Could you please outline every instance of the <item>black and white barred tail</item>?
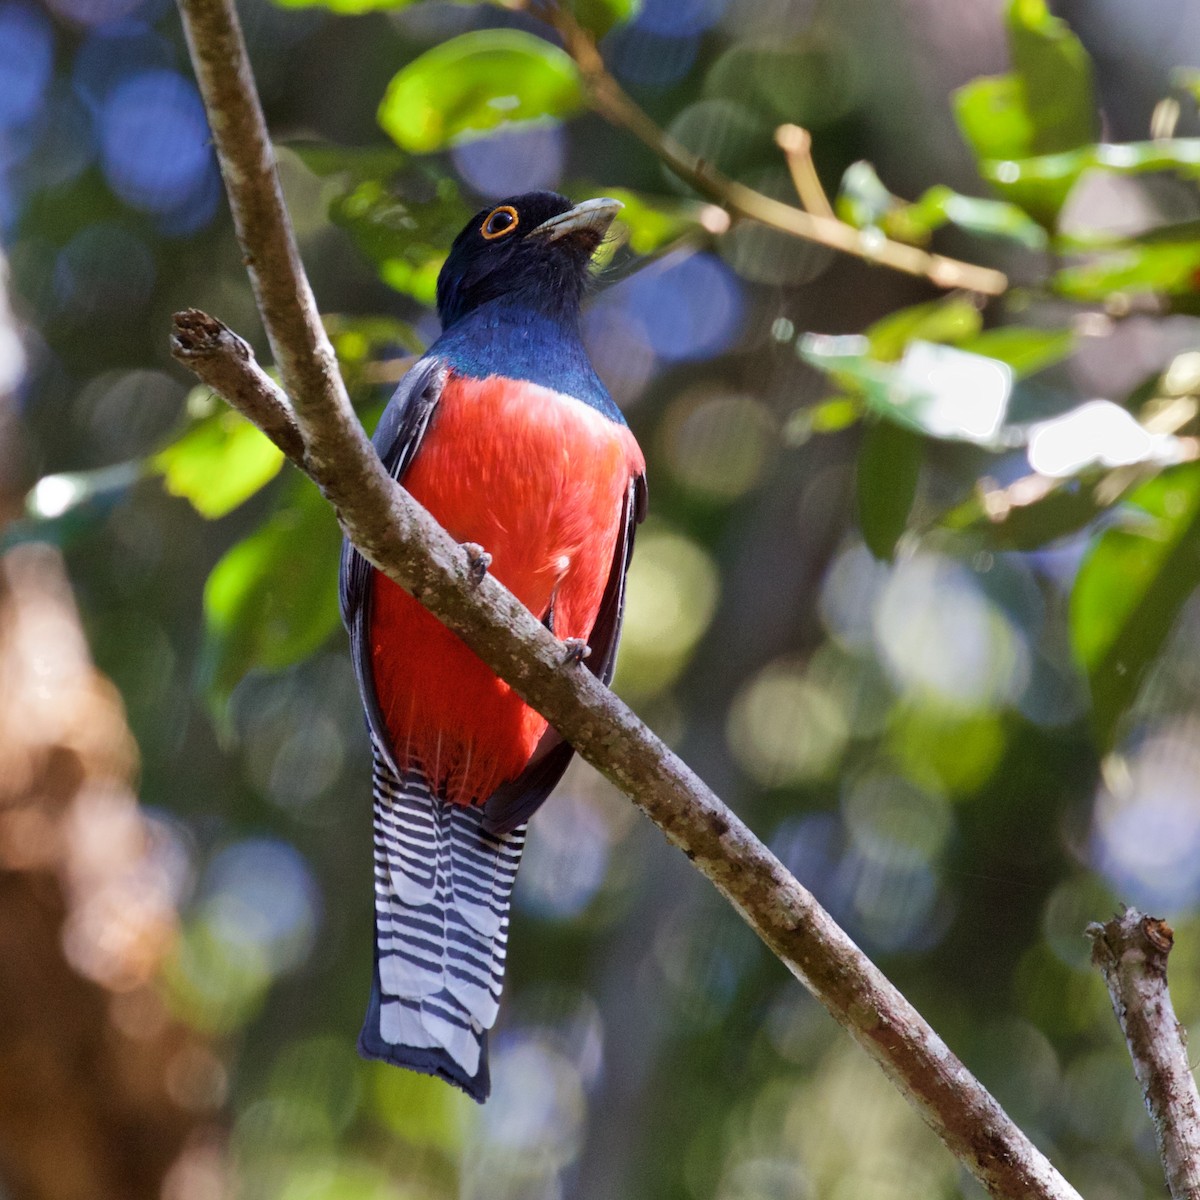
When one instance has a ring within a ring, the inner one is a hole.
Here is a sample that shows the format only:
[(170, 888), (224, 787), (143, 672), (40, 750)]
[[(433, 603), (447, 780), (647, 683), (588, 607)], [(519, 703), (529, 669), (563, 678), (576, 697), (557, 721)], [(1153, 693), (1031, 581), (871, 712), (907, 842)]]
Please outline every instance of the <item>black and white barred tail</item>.
[(525, 825), (499, 836), (483, 832), (481, 809), (449, 804), (432, 795), (424, 776), (414, 770), (399, 778), (375, 745), (373, 782), (375, 857), (375, 959), (371, 1000), (358, 1045), (365, 1056), (441, 1077), (482, 1103), (490, 1092), (486, 1035), (496, 1019), (506, 957), (510, 901), (525, 836)]

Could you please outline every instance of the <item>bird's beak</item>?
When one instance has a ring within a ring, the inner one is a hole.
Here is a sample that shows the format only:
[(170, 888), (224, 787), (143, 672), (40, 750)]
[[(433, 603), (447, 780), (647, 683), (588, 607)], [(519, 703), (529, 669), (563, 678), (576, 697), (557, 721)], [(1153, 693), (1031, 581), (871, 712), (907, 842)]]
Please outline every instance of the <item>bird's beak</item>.
[(568, 211), (544, 222), (532, 230), (528, 236), (544, 237), (547, 241), (555, 241), (568, 236), (579, 236), (597, 245), (603, 238), (616, 215), (624, 207), (621, 202), (611, 198), (597, 198), (580, 203)]

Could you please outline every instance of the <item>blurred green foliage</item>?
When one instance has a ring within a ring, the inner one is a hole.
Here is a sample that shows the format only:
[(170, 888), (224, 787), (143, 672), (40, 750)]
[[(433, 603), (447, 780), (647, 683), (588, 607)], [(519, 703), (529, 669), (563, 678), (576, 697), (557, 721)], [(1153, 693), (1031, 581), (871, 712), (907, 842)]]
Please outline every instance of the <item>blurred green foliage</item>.
[[(310, 482), (292, 479), (287, 497), (257, 531), (231, 547), (214, 567), (204, 589), (205, 637), (204, 672), (218, 712), (222, 711), (235, 684), (251, 669), (279, 670), (312, 654), (326, 642), (338, 623), (336, 562), (340, 547), (340, 531), (328, 505)], [(201, 508), (202, 516), (220, 514)]]
[(259, 430), (235, 412), (224, 410), (197, 422), (182, 436), (153, 457), (153, 467), (162, 473), (164, 486), (168, 493), (189, 500), (201, 516), (211, 519), (222, 517), (246, 501), (274, 478), (282, 467), (283, 455)]
[(1121, 525), (1108, 528), (1092, 543), (1081, 567), (1072, 593), (1071, 628), (1074, 652), (1088, 671), (1092, 692), (1094, 720), (1102, 742), (1111, 743), (1115, 724), (1135, 699), (1142, 679), (1143, 665), (1153, 662), (1195, 587), (1195, 563), (1200, 560), (1200, 473), (1190, 467), (1173, 469), (1142, 485), (1126, 497), (1130, 508)]
[(420, 154), (438, 150), (465, 138), (482, 136), (505, 123), (572, 116), (582, 107), (584, 96), (577, 69), (566, 53), (542, 39), (515, 29), (470, 32), (433, 48), (401, 70), (390, 82), (379, 109), (379, 125), (403, 149)]
[[(1152, 5), (1134, 2), (1067, 25), (1040, 0), (1011, 0), (994, 28), (954, 8), (745, 0), (576, 0), (611, 70), (663, 128), (743, 183), (796, 203), (773, 133), (781, 121), (811, 128), (816, 168), (842, 219), (860, 230), (1004, 268), (1013, 284), (998, 302), (935, 289), (744, 221), (715, 236), (704, 205), (645, 148), (588, 114), (577, 69), (531, 12), (500, 5), (249, 0), (244, 16), (306, 261), (355, 403), (369, 428), (410, 358), (437, 332), (429, 308), (448, 243), (473, 211), (534, 185), (625, 202), (585, 316), (584, 337), (649, 458), (652, 515), (639, 535), (616, 687), (758, 831), (901, 986), (1090, 1200), (1136, 1200), (1161, 1188), (1135, 1081), (1080, 931), (1124, 899), (1164, 912), (1179, 930), (1172, 982), (1184, 1022), (1200, 1020), (1200, 610), (1196, 609), (1200, 366), (1200, 141), (1195, 78)], [(170, 162), (178, 132), (123, 159), (111, 128), (71, 174), (36, 122), (21, 145), (41, 146), (1, 204), (20, 306), (39, 333), (24, 414), (33, 467), (27, 519), (4, 537), (46, 536), (66, 544), (97, 660), (123, 690), (185, 906), (186, 930), (164, 984), (176, 1012), (228, 1039), (230, 1151), (246, 1195), (283, 1200), (454, 1196), (793, 1200), (977, 1195), (916, 1116), (700, 880), (604, 784), (577, 768), (534, 824), (519, 887), (509, 986), (492, 1050), (497, 1094), (482, 1112), (441, 1084), (357, 1060), (352, 1046), (371, 971), (367, 755), (353, 679), (336, 630), (337, 526), (327, 505), (252, 429), (188, 387), (164, 347), (171, 309), (195, 303), (258, 336), (229, 221), (200, 193), (175, 208), (147, 192), (146, 162)], [(119, 115), (114, 83), (183, 64), (174, 17), (150, 5), (124, 26), (75, 20), (55, 28), (54, 100), (84, 95), (93, 113)], [(1171, 91), (1180, 107), (1174, 126), (1151, 140), (1099, 140), (1101, 125), (1141, 137), (1154, 102)], [(1155, 33), (1156, 54), (1123, 54), (1131, 21)]]

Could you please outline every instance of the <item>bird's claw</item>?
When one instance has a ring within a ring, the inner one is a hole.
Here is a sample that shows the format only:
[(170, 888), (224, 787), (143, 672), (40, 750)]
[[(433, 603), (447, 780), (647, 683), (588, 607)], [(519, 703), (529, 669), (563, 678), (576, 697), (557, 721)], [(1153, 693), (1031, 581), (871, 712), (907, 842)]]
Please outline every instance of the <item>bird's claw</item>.
[(492, 562), (492, 556), (480, 544), (469, 542), (461, 544), (468, 561), (468, 571), (470, 580), (476, 587), (480, 584), (486, 575)]
[(583, 638), (567, 638), (562, 640), (565, 655), (563, 660), (567, 664), (580, 664), (591, 655), (591, 648)]

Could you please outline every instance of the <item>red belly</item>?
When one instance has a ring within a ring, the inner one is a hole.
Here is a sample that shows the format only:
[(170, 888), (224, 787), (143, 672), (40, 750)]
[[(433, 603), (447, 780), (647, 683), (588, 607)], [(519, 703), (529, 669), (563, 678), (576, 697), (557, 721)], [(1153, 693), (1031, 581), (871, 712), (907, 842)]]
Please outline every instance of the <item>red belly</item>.
[[(494, 377), (482, 381), (450, 377), (419, 452), (402, 483), (459, 542), (476, 542), (492, 555), (491, 572), (539, 618), (544, 618), (553, 597), (554, 631), (559, 638), (590, 636), (615, 554), (624, 498), (631, 478), (645, 467), (632, 433), (583, 404), (538, 386)], [(375, 572), (371, 632), (374, 685), (399, 768), (420, 768), (447, 800), (478, 804), (525, 767), (547, 724), (452, 633), (388, 578)]]

